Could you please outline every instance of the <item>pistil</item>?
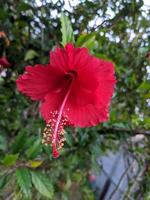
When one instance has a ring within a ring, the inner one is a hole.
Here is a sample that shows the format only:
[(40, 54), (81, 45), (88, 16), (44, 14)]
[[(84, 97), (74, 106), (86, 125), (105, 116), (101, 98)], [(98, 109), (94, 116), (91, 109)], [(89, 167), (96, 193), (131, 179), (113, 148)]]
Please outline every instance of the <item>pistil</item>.
[(65, 81), (69, 81), (68, 88), (66, 93), (59, 110), (51, 112), (51, 116), (52, 116), (45, 128), (43, 134), (43, 142), (44, 144), (48, 144), (51, 143), (53, 155), (54, 158), (56, 158), (59, 156), (59, 152), (58, 151), (64, 144), (65, 139), (64, 138), (64, 131), (63, 127), (68, 124), (68, 120), (67, 117), (64, 112), (64, 108), (67, 100), (70, 94), (75, 77), (76, 77), (74, 73), (70, 72), (71, 73), (67, 73), (66, 76), (67, 80)]
[(65, 96), (61, 106), (59, 110), (58, 116), (56, 122), (55, 128), (54, 129), (54, 133), (52, 139), (52, 145), (53, 155), (54, 157), (58, 157), (59, 155), (57, 147), (57, 139), (59, 131), (58, 132), (60, 122), (62, 117), (63, 111), (67, 100), (71, 91), (73, 83), (74, 77), (74, 75), (70, 73), (69, 76), (70, 74), (71, 79), (69, 87), (67, 92)]

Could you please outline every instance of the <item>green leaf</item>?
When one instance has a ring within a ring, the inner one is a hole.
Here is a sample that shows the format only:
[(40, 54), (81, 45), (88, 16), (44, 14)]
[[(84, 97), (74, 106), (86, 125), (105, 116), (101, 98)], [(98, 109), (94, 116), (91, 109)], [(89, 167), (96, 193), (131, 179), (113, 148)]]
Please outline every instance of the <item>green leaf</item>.
[(66, 143), (71, 147), (73, 144), (73, 139), (71, 134), (68, 134), (68, 132), (65, 132)]
[(30, 5), (24, 2), (20, 2), (18, 6), (18, 11), (26, 11), (30, 9)]
[(24, 168), (20, 168), (19, 170), (19, 167), (16, 171), (16, 174), (17, 182), (21, 190), (24, 194), (26, 197), (30, 197), (31, 189), (32, 186), (31, 181), (31, 177), (28, 169)]
[(31, 146), (26, 152), (26, 154), (27, 158), (32, 159), (36, 158), (36, 157), (39, 153), (41, 150), (41, 142), (42, 141), (38, 140), (34, 142), (32, 146), (31, 144)]
[(32, 50), (28, 50), (25, 56), (24, 60), (26, 61), (31, 60), (38, 56), (38, 53), (35, 51), (31, 49)]
[(150, 83), (147, 81), (146, 81), (142, 82), (142, 83), (139, 87), (138, 89), (141, 91), (145, 91), (150, 90)]
[(7, 148), (7, 144), (6, 137), (2, 135), (0, 135), (0, 150), (1, 150), (5, 151)]
[(15, 140), (12, 145), (12, 151), (13, 153), (17, 153), (22, 150), (25, 144), (25, 142), (24, 142), (26, 139), (26, 134), (23, 132), (19, 133), (16, 137)]
[(19, 154), (9, 154), (5, 156), (2, 162), (5, 166), (11, 166), (15, 164), (18, 158)]
[(95, 35), (96, 37), (95, 33), (91, 33), (93, 34), (83, 34), (78, 37), (77, 42), (77, 46), (81, 47), (85, 47), (89, 49), (93, 49), (93, 48), (95, 44)]
[(4, 174), (1, 176), (0, 177), (0, 190), (2, 190), (8, 181), (8, 175)]
[(52, 199), (53, 195), (53, 187), (49, 179), (43, 174), (38, 172), (33, 172), (32, 170), (31, 174), (32, 178), (32, 181), (35, 187), (42, 195), (51, 199)]
[(68, 42), (70, 42), (74, 43), (75, 40), (74, 39), (73, 31), (70, 20), (69, 19), (64, 13), (61, 13), (61, 26), (62, 38), (62, 42), (61, 42), (64, 47)]

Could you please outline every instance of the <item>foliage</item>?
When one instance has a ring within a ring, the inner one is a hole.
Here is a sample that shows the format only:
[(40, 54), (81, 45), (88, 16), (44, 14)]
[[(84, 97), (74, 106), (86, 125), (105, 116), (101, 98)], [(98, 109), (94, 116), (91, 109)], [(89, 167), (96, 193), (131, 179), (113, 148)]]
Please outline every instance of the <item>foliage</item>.
[[(149, 182), (149, 167), (150, 163), (148, 158), (149, 148), (149, 131), (150, 125), (149, 108), (150, 96), (149, 71), (150, 59), (149, 38), (148, 34), (149, 30), (149, 11), (144, 5), (143, 0), (105, 1), (91, 0), (81, 1), (75, 6), (70, 5), (70, 9), (66, 8), (65, 1), (59, 0), (54, 3), (53, 1), (1, 0), (0, 15), (0, 31), (4, 31), (10, 43), (5, 45), (4, 38), (0, 37), (0, 57), (5, 54), (12, 66), (0, 75), (0, 186), (0, 199), (63, 199), (90, 200), (94, 199), (94, 195), (90, 186), (88, 178), (89, 174), (93, 171), (100, 170), (96, 161), (97, 157), (105, 154), (109, 151), (118, 151), (120, 144), (126, 143), (129, 151), (134, 154), (139, 158), (142, 157), (146, 166), (146, 172), (143, 181), (143, 185)], [(41, 144), (41, 132), (44, 127), (44, 123), (39, 115), (38, 109), (39, 105), (25, 97), (17, 91), (15, 81), (19, 74), (23, 72), (24, 66), (39, 63), (49, 63), (49, 51), (57, 45), (63, 45), (67, 42), (75, 42), (75, 46), (83, 46), (89, 48), (91, 52), (98, 57), (112, 60), (115, 64), (117, 83), (116, 91), (112, 102), (109, 122), (100, 125), (96, 127), (85, 129), (66, 129), (66, 135), (67, 141), (59, 159), (54, 160), (51, 155), (51, 148)], [(135, 134), (144, 134), (147, 142), (144, 146), (137, 148), (136, 145), (129, 145), (128, 143)], [(145, 199), (149, 199), (150, 188), (143, 186), (142, 191)]]
[(31, 180), (31, 179), (28, 169), (24, 168), (25, 169), (21, 168), (18, 168), (16, 171), (16, 177), (18, 184), (20, 187), (20, 188), (26, 197), (30, 197)]
[(62, 45), (64, 46), (68, 43), (70, 42), (74, 43), (74, 39), (72, 27), (70, 22), (67, 16), (63, 13), (61, 13), (61, 24), (62, 28), (61, 26), (62, 38)]

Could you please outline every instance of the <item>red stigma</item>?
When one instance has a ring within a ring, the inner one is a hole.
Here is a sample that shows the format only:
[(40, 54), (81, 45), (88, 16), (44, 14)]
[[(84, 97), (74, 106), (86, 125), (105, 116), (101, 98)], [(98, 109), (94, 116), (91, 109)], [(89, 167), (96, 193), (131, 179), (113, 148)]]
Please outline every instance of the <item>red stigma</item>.
[(53, 144), (52, 147), (52, 153), (54, 158), (58, 158), (59, 157), (59, 153), (57, 149), (55, 144)]

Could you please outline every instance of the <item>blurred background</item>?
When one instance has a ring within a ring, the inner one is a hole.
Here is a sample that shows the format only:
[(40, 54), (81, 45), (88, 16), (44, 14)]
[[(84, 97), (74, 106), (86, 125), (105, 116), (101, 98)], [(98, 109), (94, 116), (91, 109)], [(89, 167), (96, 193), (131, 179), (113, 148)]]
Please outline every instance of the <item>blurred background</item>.
[[(145, 0), (53, 0), (0, 0), (0, 200), (44, 200), (48, 199), (57, 200), (122, 200), (120, 199), (150, 200), (150, 109), (150, 5), (150, 1)], [(17, 91), (15, 81), (19, 74), (23, 73), (25, 66), (29, 64), (33, 65), (39, 63), (49, 63), (49, 51), (60, 45), (62, 35), (61, 30), (60, 14), (62, 10), (71, 22), (76, 42), (76, 46), (84, 46), (88, 48), (92, 54), (100, 58), (111, 60), (115, 65), (117, 81), (116, 91), (113, 97), (111, 107), (109, 121), (96, 127), (84, 129), (76, 128), (66, 128), (66, 143), (58, 159), (53, 159), (51, 155), (51, 148), (41, 144), (41, 133), (44, 127), (44, 123), (40, 116), (38, 109), (38, 103), (30, 100), (22, 95)]]

